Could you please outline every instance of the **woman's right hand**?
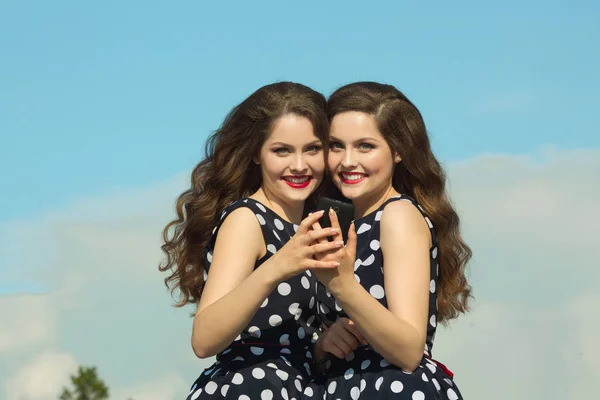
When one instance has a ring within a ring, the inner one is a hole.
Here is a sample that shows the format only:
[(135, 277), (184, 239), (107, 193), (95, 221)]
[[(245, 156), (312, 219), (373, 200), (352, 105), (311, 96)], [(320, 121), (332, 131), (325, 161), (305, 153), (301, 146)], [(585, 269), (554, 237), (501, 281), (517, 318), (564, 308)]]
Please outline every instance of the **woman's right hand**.
[(280, 281), (288, 279), (308, 269), (333, 268), (337, 267), (339, 263), (335, 261), (319, 261), (314, 259), (313, 255), (339, 249), (343, 246), (343, 241), (337, 240), (330, 242), (325, 238), (341, 234), (334, 228), (316, 229), (311, 229), (311, 226), (317, 222), (323, 215), (323, 211), (319, 211), (309, 215), (301, 222), (295, 235), (280, 249), (273, 255), (269, 261), (273, 261), (275, 267), (280, 274)]
[(341, 359), (345, 358), (351, 354), (361, 344), (365, 345), (368, 344), (365, 338), (355, 324), (349, 319), (344, 317), (339, 319), (322, 333), (316, 343), (316, 358), (320, 359), (324, 357), (326, 353), (330, 353)]

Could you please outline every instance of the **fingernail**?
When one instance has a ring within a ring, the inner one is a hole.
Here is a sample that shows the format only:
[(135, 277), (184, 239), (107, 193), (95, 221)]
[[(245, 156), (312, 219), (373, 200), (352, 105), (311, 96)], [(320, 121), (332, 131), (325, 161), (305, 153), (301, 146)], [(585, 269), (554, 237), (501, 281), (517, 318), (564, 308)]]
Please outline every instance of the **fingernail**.
[(329, 210), (329, 214), (332, 215), (336, 214), (334, 213), (336, 212), (332, 209), (334, 208), (330, 208)]
[(330, 232), (333, 233), (337, 233), (338, 231), (338, 229), (336, 228), (330, 228)]
[(341, 246), (345, 243), (342, 241), (336, 241), (335, 244), (339, 246)]
[(316, 212), (319, 214), (323, 214), (324, 212), (324, 210), (320, 210)]

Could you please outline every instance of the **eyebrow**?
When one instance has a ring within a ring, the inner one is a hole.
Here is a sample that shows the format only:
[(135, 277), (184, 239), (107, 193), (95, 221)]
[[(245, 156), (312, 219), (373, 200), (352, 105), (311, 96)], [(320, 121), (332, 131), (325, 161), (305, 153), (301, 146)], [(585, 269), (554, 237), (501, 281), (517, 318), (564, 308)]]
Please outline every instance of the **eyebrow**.
[[(354, 141), (355, 143), (360, 142), (371, 140), (377, 142), (378, 140), (377, 138), (371, 137), (363, 137)], [(342, 142), (342, 140), (338, 138), (331, 134), (330, 139), (336, 140)]]
[[(269, 145), (273, 146), (277, 146), (277, 145), (289, 147), (295, 147), (292, 145), (287, 143), (281, 142), (274, 142)], [(315, 140), (305, 145), (308, 146), (321, 143), (321, 140), (319, 139), (315, 139)]]

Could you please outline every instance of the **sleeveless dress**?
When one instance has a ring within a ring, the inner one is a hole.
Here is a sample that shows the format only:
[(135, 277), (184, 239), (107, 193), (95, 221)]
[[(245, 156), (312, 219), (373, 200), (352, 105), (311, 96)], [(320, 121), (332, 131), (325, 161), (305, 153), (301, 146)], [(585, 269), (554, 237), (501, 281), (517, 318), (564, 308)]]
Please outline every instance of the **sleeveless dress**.
[[(431, 359), (432, 349), (437, 323), (437, 301), (438, 261), (437, 238), (433, 225), (420, 206), (410, 196), (400, 195), (389, 199), (376, 210), (363, 217), (356, 219), (354, 223), (357, 235), (357, 251), (355, 265), (355, 277), (366, 290), (385, 307), (387, 307), (386, 295), (384, 287), (383, 255), (380, 248), (380, 220), (385, 206), (394, 201), (407, 201), (416, 206), (426, 220), (432, 236), (432, 246), (430, 250), (430, 284), (428, 325), (424, 355), (417, 369), (410, 374), (391, 364), (369, 346), (363, 346), (358, 348), (344, 360), (333, 356), (325, 363), (327, 370), (317, 381), (316, 387), (322, 389), (320, 394), (323, 399), (395, 399), (418, 400), (451, 400), (462, 399), (460, 392), (453, 381), (451, 372), (442, 364)], [(348, 317), (325, 286), (319, 283), (317, 289), (317, 293), (319, 316), (328, 327), (341, 317)]]
[[(247, 400), (252, 399), (269, 400), (274, 399), (299, 400), (304, 393), (311, 394), (313, 389), (306, 386), (311, 379), (312, 367), (312, 345), (316, 340), (316, 301), (315, 294), (317, 279), (309, 270), (280, 283), (272, 293), (267, 297), (249, 323), (231, 345), (216, 356), (216, 363), (203, 371), (191, 387), (187, 400), (221, 399)], [(256, 262), (255, 269), (265, 262), (295, 234), (298, 226), (288, 222), (256, 200), (246, 198), (232, 202), (224, 211), (207, 245), (205, 256), (205, 279), (211, 264), (213, 251), (219, 229), (226, 217), (237, 208), (246, 207), (252, 210), (260, 224), (267, 250), (266, 255)], [(235, 244), (231, 244), (231, 251), (235, 251)]]

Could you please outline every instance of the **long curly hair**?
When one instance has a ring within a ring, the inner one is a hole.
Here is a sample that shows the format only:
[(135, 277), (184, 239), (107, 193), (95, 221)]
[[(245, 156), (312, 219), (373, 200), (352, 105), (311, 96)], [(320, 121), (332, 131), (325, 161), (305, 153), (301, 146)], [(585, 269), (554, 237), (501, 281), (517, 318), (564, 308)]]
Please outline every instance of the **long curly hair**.
[[(179, 196), (176, 203), (177, 217), (166, 225), (163, 231), (164, 244), (160, 247), (167, 258), (158, 266), (161, 272), (171, 272), (164, 282), (173, 294), (179, 291), (179, 299), (175, 305), (180, 307), (190, 303), (195, 304), (199, 301), (204, 284), (204, 259), (205, 247), (222, 212), (232, 201), (249, 196), (258, 190), (262, 183), (260, 166), (252, 160), (259, 157), (261, 147), (277, 120), (284, 115), (292, 114), (307, 118), (312, 124), (315, 135), (327, 146), (328, 122), (326, 114), (326, 100), (323, 95), (306, 86), (291, 82), (278, 82), (260, 88), (231, 110), (220, 127), (207, 140), (205, 146), (205, 157), (193, 170), (191, 177), (191, 187)], [(306, 202), (312, 203), (317, 194), (316, 190)]]
[[(415, 198), (435, 225), (438, 238), (439, 270), (438, 292), (439, 296), (438, 320), (445, 323), (468, 311), (472, 290), (466, 279), (466, 266), (472, 255), (472, 251), (462, 238), (459, 228), (459, 217), (452, 205), (445, 187), (446, 179), (444, 171), (432, 152), (429, 139), (423, 119), (418, 109), (394, 86), (371, 82), (357, 82), (339, 88), (328, 98), (328, 117), (330, 122), (335, 115), (349, 111), (363, 112), (371, 115), (375, 120), (379, 130), (392, 150), (402, 156), (402, 161), (397, 163), (393, 175), (392, 184), (395, 190)], [(341, 196), (339, 190), (329, 185), (328, 191), (331, 197)]]

